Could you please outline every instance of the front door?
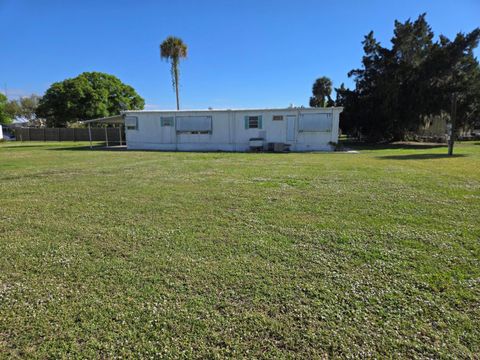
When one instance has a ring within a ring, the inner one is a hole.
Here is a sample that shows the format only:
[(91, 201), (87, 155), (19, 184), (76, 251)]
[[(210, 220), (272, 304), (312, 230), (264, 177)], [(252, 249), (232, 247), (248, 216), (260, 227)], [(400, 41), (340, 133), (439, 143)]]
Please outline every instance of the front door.
[(287, 116), (287, 124), (286, 139), (287, 143), (290, 142), (294, 142), (295, 140), (295, 128), (296, 116), (294, 115), (292, 116)]
[(162, 133), (162, 143), (167, 144), (171, 144), (175, 142), (175, 127), (173, 126), (169, 126), (165, 127), (163, 132)]
[(171, 144), (175, 142), (175, 121), (174, 117), (162, 117), (161, 120), (161, 143), (166, 144)]

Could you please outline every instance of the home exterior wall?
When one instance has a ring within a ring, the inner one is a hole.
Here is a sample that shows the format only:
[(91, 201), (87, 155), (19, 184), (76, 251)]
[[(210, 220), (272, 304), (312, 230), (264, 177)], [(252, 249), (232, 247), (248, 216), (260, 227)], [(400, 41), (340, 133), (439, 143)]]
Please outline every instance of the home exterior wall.
[[(338, 141), (339, 116), (343, 108), (290, 108), (286, 109), (257, 109), (235, 110), (165, 111), (128, 111), (124, 113), (125, 118), (137, 117), (137, 130), (126, 129), (127, 148), (132, 149), (141, 149), (183, 151), (249, 151), (249, 138), (264, 138), (266, 143), (274, 142), (289, 143), (291, 151), (327, 151), (332, 149), (329, 143)], [(177, 132), (175, 126), (162, 126), (161, 118), (176, 118), (186, 116), (212, 116), (212, 130), (207, 134), (193, 134)], [(299, 118), (303, 114), (330, 114), (332, 122), (331, 131), (315, 132), (298, 132)], [(245, 116), (262, 116), (262, 128), (249, 129), (245, 128)], [(289, 116), (294, 127), (294, 139), (287, 140), (287, 125)], [(282, 115), (284, 120), (273, 120), (274, 115)]]

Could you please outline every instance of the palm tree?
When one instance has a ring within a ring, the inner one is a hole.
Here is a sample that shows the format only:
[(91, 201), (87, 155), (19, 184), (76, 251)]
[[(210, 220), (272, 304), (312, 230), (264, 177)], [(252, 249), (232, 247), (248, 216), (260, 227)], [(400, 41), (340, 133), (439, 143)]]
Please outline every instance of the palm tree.
[[(327, 77), (319, 77), (315, 82), (312, 87), (312, 92), (313, 96), (310, 99), (310, 107), (323, 107), (334, 102), (331, 100), (332, 85), (332, 81)], [(329, 100), (326, 103), (325, 99)]]
[(171, 66), (172, 84), (175, 89), (176, 94), (177, 110), (179, 110), (179, 92), (178, 88), (179, 76), (179, 65), (180, 59), (187, 57), (187, 45), (179, 38), (173, 36), (169, 36), (168, 38), (164, 40), (160, 46), (160, 58), (170, 62)]

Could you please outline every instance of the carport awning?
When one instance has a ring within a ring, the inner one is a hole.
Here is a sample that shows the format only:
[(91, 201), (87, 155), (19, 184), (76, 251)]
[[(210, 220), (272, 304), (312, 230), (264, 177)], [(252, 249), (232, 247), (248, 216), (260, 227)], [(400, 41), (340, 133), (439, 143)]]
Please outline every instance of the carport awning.
[(123, 115), (117, 115), (108, 117), (93, 119), (89, 120), (81, 121), (81, 123), (89, 124), (94, 123), (113, 124), (124, 124), (124, 119)]
[[(125, 121), (123, 115), (117, 115), (115, 116), (106, 117), (82, 121), (80, 122), (88, 125), (90, 148), (93, 148), (92, 143), (91, 125), (92, 123), (101, 124), (118, 124), (119, 135), (120, 141), (120, 146), (122, 146), (122, 125), (124, 125)], [(108, 135), (107, 131), (107, 127), (105, 127), (105, 134), (106, 146), (109, 147)]]

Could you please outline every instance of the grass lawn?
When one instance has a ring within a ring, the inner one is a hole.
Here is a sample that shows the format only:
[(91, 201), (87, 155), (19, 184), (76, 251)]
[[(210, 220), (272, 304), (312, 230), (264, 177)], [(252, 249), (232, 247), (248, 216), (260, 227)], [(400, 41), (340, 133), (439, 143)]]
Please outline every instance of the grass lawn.
[(188, 153), (85, 150), (77, 143), (0, 143), (0, 358), (219, 357), (384, 357), (475, 358), (480, 351), (480, 143), (461, 143), (456, 148), (457, 157), (446, 158), (446, 148), (363, 148), (360, 153), (278, 154)]

